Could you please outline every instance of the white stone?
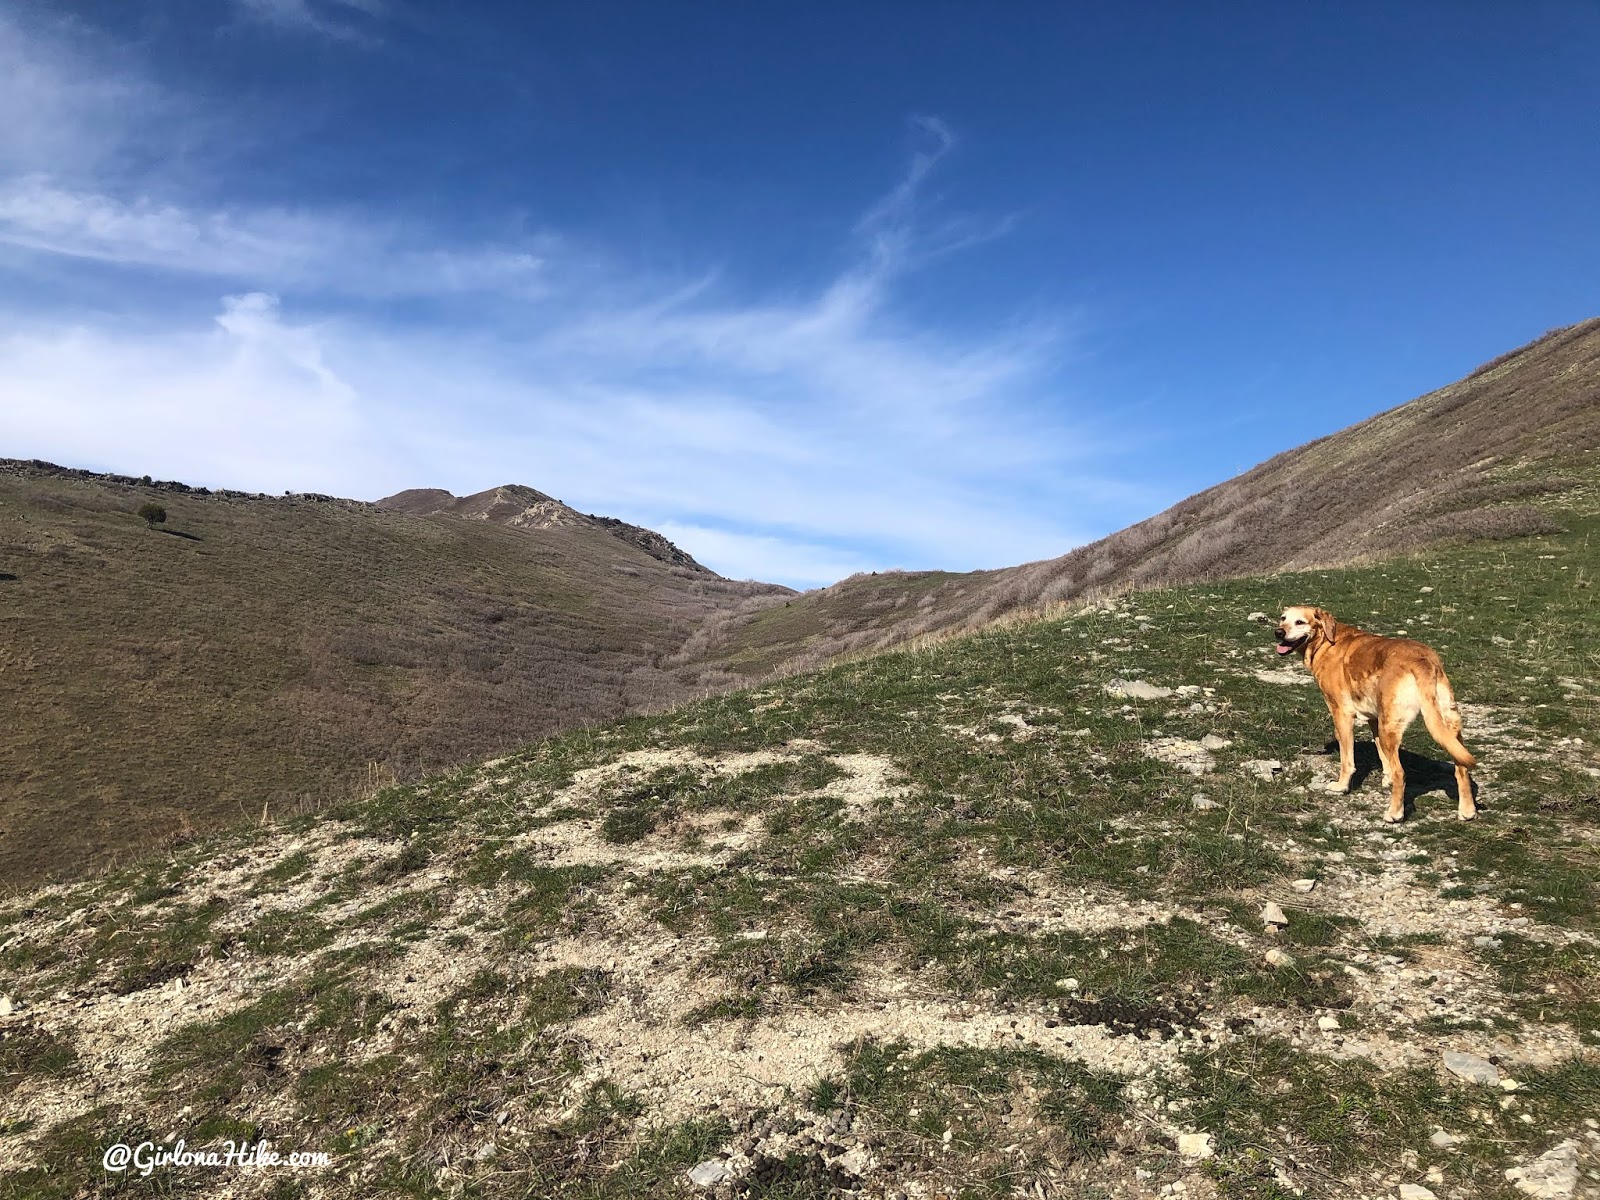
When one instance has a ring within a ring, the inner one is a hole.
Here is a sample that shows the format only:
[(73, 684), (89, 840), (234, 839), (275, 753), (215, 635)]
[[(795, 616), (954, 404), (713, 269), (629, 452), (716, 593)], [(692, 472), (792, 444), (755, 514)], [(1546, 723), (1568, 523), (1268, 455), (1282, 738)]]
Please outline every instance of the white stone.
[(687, 1173), (691, 1182), (700, 1187), (711, 1187), (724, 1180), (730, 1175), (726, 1167), (720, 1160), (707, 1160), (698, 1164)]
[(1484, 1058), (1474, 1054), (1457, 1051), (1444, 1051), (1443, 1056), (1443, 1063), (1446, 1069), (1457, 1076), (1468, 1081), (1489, 1086), (1497, 1086), (1500, 1077), (1498, 1070)]
[(1196, 794), (1191, 801), (1191, 806), (1194, 811), (1208, 811), (1218, 809), (1220, 804), (1202, 794)]
[(1104, 690), (1114, 696), (1146, 700), (1167, 698), (1173, 695), (1173, 689), (1151, 684), (1143, 680), (1114, 678), (1104, 685)]
[(1270, 780), (1284, 769), (1280, 760), (1272, 759), (1259, 759), (1257, 760), (1249, 760), (1241, 764), (1241, 769), (1246, 773), (1264, 780)]
[(1178, 737), (1158, 736), (1145, 743), (1142, 750), (1147, 756), (1169, 764), (1194, 775), (1204, 775), (1215, 771), (1215, 761), (1198, 741)]
[(1268, 615), (1264, 612), (1257, 611), (1249, 613), (1246, 621), (1257, 622), (1264, 622), (1269, 620)]
[(1337, 1018), (1327, 1014), (1318, 1018), (1317, 1025), (1320, 1030), (1329, 1032), (1336, 1031), (1341, 1027)]
[(1267, 951), (1264, 957), (1268, 964), (1277, 967), (1294, 967), (1296, 959), (1281, 949), (1274, 948)]
[(1287, 926), (1289, 922), (1287, 916), (1279, 905), (1275, 902), (1267, 902), (1261, 912), (1261, 918), (1264, 924), (1275, 926)]
[(1207, 734), (1199, 740), (1202, 747), (1209, 751), (1217, 751), (1231, 746), (1232, 742), (1215, 734)]
[(833, 1164), (850, 1174), (859, 1178), (866, 1175), (872, 1164), (872, 1156), (870, 1151), (858, 1147), (846, 1151), (833, 1160)]
[(1212, 1157), (1215, 1153), (1212, 1143), (1212, 1136), (1208, 1133), (1187, 1133), (1178, 1135), (1177, 1144), (1179, 1153), (1189, 1159), (1204, 1159)]
[(9, 1016), (14, 1010), (14, 1004), (9, 996), (0, 995), (0, 1016)]
[(1441, 1129), (1433, 1133), (1429, 1139), (1432, 1146), (1438, 1149), (1448, 1149), (1457, 1145), (1460, 1139)]
[(1505, 1177), (1520, 1191), (1539, 1200), (1566, 1200), (1574, 1194), (1578, 1179), (1578, 1143), (1570, 1138), (1522, 1166), (1505, 1170)]
[(1437, 1200), (1436, 1194), (1428, 1188), (1417, 1184), (1404, 1183), (1399, 1185), (1398, 1194), (1401, 1200)]

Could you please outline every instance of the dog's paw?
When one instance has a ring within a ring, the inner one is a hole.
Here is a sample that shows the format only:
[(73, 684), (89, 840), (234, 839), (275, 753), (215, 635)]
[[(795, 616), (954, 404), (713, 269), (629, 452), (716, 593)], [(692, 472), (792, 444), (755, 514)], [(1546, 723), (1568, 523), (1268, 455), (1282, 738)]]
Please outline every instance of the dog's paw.
[(1458, 809), (1457, 818), (1462, 821), (1469, 821), (1475, 819), (1477, 814), (1476, 810), (1466, 811)]
[(1349, 794), (1351, 786), (1349, 781), (1330, 780), (1332, 781), (1326, 781), (1323, 785), (1324, 790), (1332, 794)]
[(1404, 819), (1404, 813), (1395, 813), (1391, 811), (1386, 811), (1383, 818), (1385, 822), (1396, 824), (1401, 823)]

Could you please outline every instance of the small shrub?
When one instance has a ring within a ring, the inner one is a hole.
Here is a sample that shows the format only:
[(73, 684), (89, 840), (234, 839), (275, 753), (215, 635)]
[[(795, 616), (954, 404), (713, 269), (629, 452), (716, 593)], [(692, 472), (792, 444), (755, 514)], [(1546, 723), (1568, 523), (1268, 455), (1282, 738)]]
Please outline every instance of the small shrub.
[(147, 527), (152, 529), (158, 524), (166, 523), (167, 517), (166, 510), (160, 505), (153, 502), (146, 502), (139, 507), (136, 514), (146, 523)]

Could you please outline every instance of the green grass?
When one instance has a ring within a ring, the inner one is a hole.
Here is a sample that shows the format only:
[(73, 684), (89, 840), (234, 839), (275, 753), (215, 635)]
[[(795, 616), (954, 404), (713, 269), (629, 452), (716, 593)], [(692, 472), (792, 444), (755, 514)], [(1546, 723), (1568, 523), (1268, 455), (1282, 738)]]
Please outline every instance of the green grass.
[[(817, 1110), (843, 1112), (859, 1132), (868, 1133), (889, 1153), (931, 1165), (960, 1180), (966, 1196), (1007, 1196), (1032, 1177), (1045, 1157), (1069, 1158), (1101, 1155), (1112, 1146), (1111, 1127), (1124, 1110), (1120, 1081), (1037, 1051), (940, 1048), (919, 1053), (905, 1045), (867, 1041), (853, 1047), (845, 1057), (841, 1074), (819, 1081), (811, 1099)], [(1036, 1122), (1031, 1156), (1013, 1157), (1003, 1151), (1026, 1126)]]
[[(1392, 1170), (1406, 1151), (1418, 1155), (1418, 1167), (1441, 1167), (1450, 1186), (1497, 1193), (1504, 1167), (1522, 1153), (1546, 1149), (1549, 1129), (1575, 1128), (1600, 1100), (1600, 1065), (1575, 1059), (1545, 1072), (1520, 1073), (1522, 1086), (1510, 1108), (1486, 1101), (1481, 1092), (1446, 1083), (1435, 1070), (1424, 1068), (1381, 1072), (1362, 1060), (1338, 1060), (1305, 1053), (1271, 1038), (1248, 1038), (1187, 1062), (1187, 1072), (1168, 1081), (1169, 1092), (1180, 1104), (1184, 1123), (1213, 1134), (1217, 1156), (1207, 1167), (1222, 1196), (1241, 1200), (1285, 1196), (1270, 1167), (1262, 1169), (1272, 1159), (1294, 1161), (1307, 1181), (1364, 1174), (1373, 1165)], [(1458, 1151), (1439, 1151), (1427, 1139), (1439, 1127), (1464, 1139)]]
[(1600, 946), (1574, 942), (1555, 947), (1513, 934), (1503, 934), (1496, 945), (1476, 951), (1496, 971), (1503, 991), (1512, 999), (1515, 1009), (1527, 1020), (1543, 1023), (1561, 1022), (1571, 1026), (1590, 1044), (1600, 1046)]

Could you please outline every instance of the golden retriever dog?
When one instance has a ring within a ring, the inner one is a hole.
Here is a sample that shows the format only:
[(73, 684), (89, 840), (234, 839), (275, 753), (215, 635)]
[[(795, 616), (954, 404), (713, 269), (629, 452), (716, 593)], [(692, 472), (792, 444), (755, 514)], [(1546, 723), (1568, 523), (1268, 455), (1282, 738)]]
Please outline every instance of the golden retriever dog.
[(1278, 655), (1299, 654), (1318, 683), (1334, 723), (1340, 754), (1340, 773), (1332, 791), (1348, 792), (1354, 771), (1354, 722), (1364, 717), (1374, 734), (1386, 784), (1392, 789), (1385, 820), (1396, 823), (1404, 819), (1404, 777), (1399, 752), (1403, 733), (1420, 712), (1430, 735), (1453, 760), (1458, 791), (1458, 819), (1469, 820), (1477, 814), (1469, 772), (1476, 760), (1459, 739), (1463, 722), (1439, 654), (1420, 641), (1376, 635), (1337, 621), (1330, 612), (1310, 606), (1285, 607), (1276, 628)]

